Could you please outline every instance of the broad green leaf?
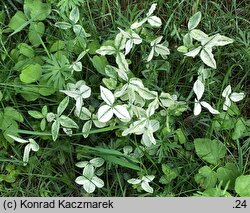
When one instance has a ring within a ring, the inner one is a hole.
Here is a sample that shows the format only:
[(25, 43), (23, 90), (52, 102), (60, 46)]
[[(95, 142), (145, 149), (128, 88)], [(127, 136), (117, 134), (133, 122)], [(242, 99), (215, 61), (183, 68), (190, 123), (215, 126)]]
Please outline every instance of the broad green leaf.
[(127, 122), (131, 119), (131, 117), (126, 107), (122, 105), (118, 105), (114, 107), (113, 111), (114, 113), (119, 119), (124, 120)]
[(48, 109), (46, 105), (44, 107), (43, 105), (42, 111), (42, 115), (45, 116), (47, 115), (48, 111)]
[(178, 140), (180, 143), (180, 144), (184, 144), (186, 141), (186, 137), (182, 129), (180, 128), (179, 127), (176, 131), (176, 133)]
[(224, 158), (226, 154), (226, 146), (217, 140), (212, 140), (205, 138), (198, 138), (194, 140), (195, 150), (198, 156), (202, 159), (214, 165), (217, 165), (220, 161), (220, 159)]
[(79, 128), (77, 124), (70, 118), (64, 115), (61, 115), (60, 118), (60, 122), (61, 126), (65, 127), (66, 128)]
[(243, 175), (239, 176), (236, 180), (235, 185), (235, 191), (242, 197), (250, 197), (250, 175)]
[(232, 197), (231, 194), (224, 189), (223, 190), (218, 187), (214, 188), (209, 188), (205, 190), (202, 194), (204, 195), (202, 196), (209, 197), (217, 197), (215, 198), (222, 197)]
[(106, 57), (104, 56), (99, 56), (95, 55), (94, 57), (90, 59), (93, 65), (97, 71), (103, 75), (105, 75), (105, 68), (107, 64), (108, 66), (108, 62)]
[(106, 88), (101, 86), (100, 87), (101, 96), (105, 103), (106, 103), (110, 106), (114, 104), (115, 98), (112, 92)]
[(43, 118), (40, 123), (40, 128), (43, 132), (45, 130), (46, 126), (46, 120), (47, 119)]
[(66, 42), (61, 40), (58, 40), (54, 42), (50, 48), (51, 53), (52, 52), (56, 52), (65, 48)]
[(68, 96), (66, 97), (62, 100), (58, 106), (57, 111), (57, 115), (60, 116), (64, 111), (68, 105), (69, 101), (69, 97)]
[(104, 105), (100, 107), (97, 113), (97, 116), (99, 121), (104, 123), (109, 121), (113, 116), (113, 111), (111, 107), (107, 105)]
[(42, 119), (44, 117), (43, 114), (37, 111), (31, 110), (30, 111), (29, 109), (28, 114), (34, 118), (38, 119)]
[(12, 119), (19, 122), (24, 122), (24, 119), (21, 113), (20, 113), (15, 109), (12, 107), (6, 107), (4, 110), (4, 117), (6, 117), (6, 119)]
[(11, 29), (15, 31), (16, 33), (19, 32), (25, 27), (29, 24), (25, 15), (22, 11), (17, 11), (15, 15), (11, 18), (10, 23), (8, 25)]
[(201, 51), (200, 53), (200, 57), (205, 64), (210, 67), (214, 69), (216, 69), (216, 62), (214, 58), (214, 56), (212, 52), (212, 50), (213, 49), (209, 48), (204, 47)]
[(96, 54), (96, 49), (97, 51), (100, 47), (100, 44), (98, 40), (94, 40), (94, 41), (88, 43), (87, 49), (89, 49), (88, 53), (92, 55)]
[(45, 31), (45, 25), (41, 22), (37, 22), (39, 23), (32, 23), (29, 28), (28, 36), (29, 40), (33, 46), (37, 47), (38, 46), (42, 43), (42, 39), (41, 39)]
[(160, 18), (156, 16), (151, 16), (148, 18), (148, 22), (152, 27), (156, 27), (157, 28), (161, 26), (162, 24), (162, 22)]
[(188, 30), (191, 30), (197, 27), (201, 20), (201, 13), (200, 11), (196, 13), (191, 17), (190, 18), (188, 24)]
[(217, 170), (217, 177), (220, 183), (222, 180), (222, 185), (225, 186), (226, 186), (229, 181), (229, 186), (228, 184), (229, 189), (233, 189), (234, 187), (236, 178), (240, 175), (240, 174), (239, 170), (235, 164), (231, 163), (227, 163), (224, 167), (219, 167)]
[(160, 179), (160, 181), (159, 179), (160, 183), (164, 184), (168, 184), (173, 180), (177, 178), (179, 174), (178, 170), (176, 168), (172, 168), (168, 165), (166, 164), (162, 164), (162, 170), (164, 174)]
[(18, 47), (20, 54), (21, 54), (29, 58), (33, 58), (35, 54), (34, 51), (32, 47), (25, 43), (20, 43), (18, 46)]
[(42, 67), (38, 64), (30, 64), (26, 66), (21, 72), (20, 76), (20, 80), (25, 83), (32, 83), (38, 81), (40, 79), (42, 72)]
[(69, 17), (71, 21), (75, 24), (78, 22), (80, 14), (79, 15), (79, 11), (78, 7), (75, 6), (72, 10), (71, 9), (70, 16)]
[(51, 7), (50, 3), (43, 3), (42, 0), (25, 0), (24, 3), (24, 13), (29, 17), (33, 19), (31, 20), (37, 21), (41, 21), (45, 20), (50, 13), (51, 11)]
[(58, 120), (57, 120), (55, 121), (54, 121), (51, 128), (51, 132), (53, 141), (57, 141), (56, 140), (58, 137), (59, 132), (60, 124)]
[(198, 172), (199, 173), (195, 175), (195, 180), (202, 188), (206, 189), (215, 187), (215, 186), (217, 182), (217, 177), (216, 172), (211, 169), (211, 168), (207, 166), (203, 166), (205, 167), (200, 168)]
[(82, 129), (83, 137), (86, 138), (89, 136), (89, 133), (92, 127), (92, 121), (88, 121), (86, 122), (85, 122)]
[(202, 31), (197, 29), (195, 29), (191, 31), (190, 34), (192, 38), (196, 40), (201, 42), (202, 41), (208, 37), (209, 36)]
[(66, 22), (56, 22), (55, 25), (57, 28), (63, 29), (65, 29), (63, 30), (68, 29), (72, 27), (72, 25)]
[(238, 118), (235, 124), (235, 127), (233, 132), (232, 133), (232, 138), (233, 140), (237, 140), (241, 138), (247, 131), (247, 128), (246, 123), (243, 118)]

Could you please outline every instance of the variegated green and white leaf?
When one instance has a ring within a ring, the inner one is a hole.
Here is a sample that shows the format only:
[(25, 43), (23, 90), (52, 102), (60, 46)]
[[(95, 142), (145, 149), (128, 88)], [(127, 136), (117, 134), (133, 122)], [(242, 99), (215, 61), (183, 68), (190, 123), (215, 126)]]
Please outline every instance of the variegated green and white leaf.
[(58, 137), (60, 125), (60, 123), (57, 119), (56, 121), (54, 121), (51, 128), (51, 132), (53, 141), (57, 141), (56, 140)]
[(234, 102), (238, 102), (242, 100), (245, 96), (245, 94), (243, 92), (239, 93), (234, 93), (236, 92), (232, 93), (230, 96), (230, 99)]
[(104, 123), (109, 121), (113, 116), (113, 111), (111, 107), (107, 105), (104, 105), (100, 107), (97, 113), (97, 116), (99, 121)]
[(108, 55), (112, 55), (116, 53), (116, 49), (114, 47), (110, 46), (102, 46), (100, 49), (96, 50), (96, 53), (102, 55), (103, 56)]
[(57, 115), (60, 116), (64, 111), (68, 105), (69, 101), (69, 97), (65, 97), (60, 103), (57, 109)]
[(114, 46), (115, 44), (116, 49), (121, 50), (123, 50), (125, 48), (126, 38), (121, 32), (117, 34), (114, 41)]
[(190, 18), (188, 24), (188, 30), (191, 30), (197, 27), (201, 20), (201, 13), (200, 11), (196, 13), (191, 17)]
[(150, 16), (148, 19), (148, 23), (153, 27), (157, 27), (157, 28), (161, 26), (162, 24), (162, 22), (160, 18), (156, 16)]
[(190, 34), (192, 38), (196, 40), (201, 42), (208, 37), (208, 35), (202, 31), (197, 29), (195, 29), (191, 31)]
[(66, 128), (79, 128), (77, 124), (75, 123), (77, 122), (75, 122), (70, 118), (64, 115), (63, 114), (60, 118), (60, 122), (61, 126), (65, 127)]
[(90, 162), (93, 166), (97, 168), (102, 166), (104, 163), (105, 162), (103, 158), (101, 158), (97, 157), (99, 158), (95, 158), (91, 160), (90, 161)]
[(201, 46), (198, 47), (184, 54), (185, 55), (189, 57), (193, 57), (193, 58), (199, 54), (202, 48)]
[(201, 101), (200, 104), (204, 107), (209, 110), (210, 113), (215, 114), (220, 114), (220, 112), (212, 107), (211, 105), (204, 101)]
[(114, 107), (113, 111), (116, 116), (121, 120), (125, 120), (127, 122), (131, 119), (130, 115), (126, 107), (122, 105), (118, 105)]
[(155, 10), (157, 5), (157, 3), (153, 3), (150, 8), (148, 12), (146, 14), (147, 17), (151, 16)]
[(100, 86), (101, 96), (105, 103), (106, 103), (110, 106), (113, 105), (113, 104), (115, 100), (115, 98), (112, 92), (108, 89), (104, 87)]
[(92, 121), (90, 120), (86, 122), (85, 122), (82, 129), (83, 137), (86, 138), (89, 136), (89, 133), (92, 127)]
[(210, 67), (214, 69), (216, 69), (216, 62), (214, 58), (214, 56), (212, 52), (212, 50), (213, 49), (209, 48), (204, 47), (201, 51), (200, 53), (200, 57), (205, 64)]
[(72, 10), (71, 9), (70, 16), (69, 17), (71, 21), (75, 24), (78, 22), (79, 18), (80, 14), (79, 16), (79, 11), (78, 7), (75, 6)]
[(141, 184), (141, 186), (143, 189), (144, 190), (149, 193), (153, 193), (153, 189), (149, 184), (148, 182), (144, 182), (144, 180)]
[(128, 72), (129, 68), (128, 68), (129, 66), (124, 54), (122, 52), (118, 52), (116, 56), (116, 62), (119, 68), (120, 69), (126, 71), (124, 72)]
[(30, 141), (22, 139), (12, 135), (8, 134), (7, 133), (8, 136), (17, 142), (22, 143), (27, 143)]
[(141, 183), (141, 181), (142, 180), (133, 178), (126, 181), (129, 183), (135, 185)]
[(194, 84), (193, 87), (194, 92), (196, 95), (198, 101), (200, 100), (204, 93), (205, 89), (204, 84), (198, 79), (197, 79)]

